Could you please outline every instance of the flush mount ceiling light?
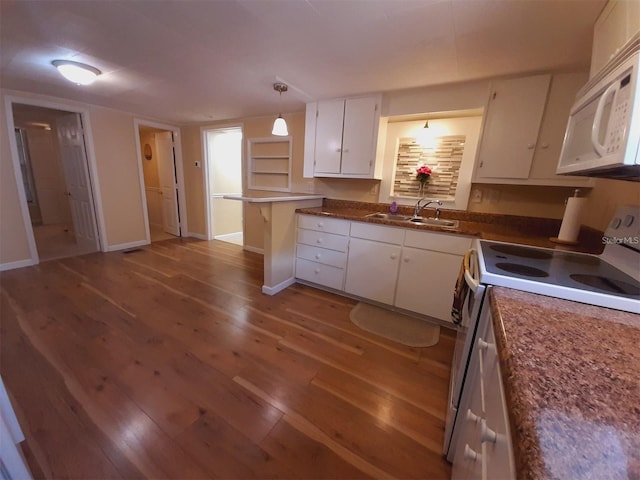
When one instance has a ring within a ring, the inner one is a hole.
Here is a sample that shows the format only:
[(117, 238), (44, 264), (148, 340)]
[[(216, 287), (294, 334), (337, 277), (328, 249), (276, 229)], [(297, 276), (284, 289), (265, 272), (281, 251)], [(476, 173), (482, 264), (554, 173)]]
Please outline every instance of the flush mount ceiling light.
[(94, 67), (78, 62), (67, 60), (52, 60), (52, 65), (56, 67), (63, 77), (70, 81), (79, 85), (88, 85), (94, 82), (97, 76), (101, 74), (101, 71)]
[(280, 96), (280, 105), (279, 114), (274, 123), (272, 131), (272, 135), (279, 136), (288, 136), (288, 130), (286, 122), (281, 113), (281, 97), (282, 93), (288, 91), (288, 86), (283, 83), (274, 83), (273, 87), (275, 91), (279, 92)]

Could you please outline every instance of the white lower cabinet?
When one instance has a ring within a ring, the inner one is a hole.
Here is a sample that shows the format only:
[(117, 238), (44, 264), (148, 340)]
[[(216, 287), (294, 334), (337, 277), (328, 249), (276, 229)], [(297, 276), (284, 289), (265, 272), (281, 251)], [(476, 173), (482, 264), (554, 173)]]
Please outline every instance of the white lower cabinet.
[(464, 253), (468, 250), (471, 244), (471, 237), (439, 232), (432, 232), (353, 221), (308, 215), (298, 215), (296, 278), (344, 292), (359, 297), (445, 321), (451, 322), (451, 305), (455, 284)]
[(451, 307), (454, 289), (462, 259), (460, 255), (404, 247), (402, 254), (398, 279), (395, 306), (401, 308), (447, 321), (451, 321)]
[(402, 247), (398, 245), (384, 243), (356, 238), (351, 238), (350, 240), (347, 264), (347, 273), (345, 285), (345, 292), (385, 304), (393, 304), (396, 282)]
[(485, 307), (480, 321), (465, 383), (458, 416), (456, 420), (454, 437), (456, 441), (452, 472), (452, 480), (480, 479), (484, 480), (501, 479), (507, 480), (515, 478), (515, 465), (512, 448), (507, 409), (496, 346), (490, 309)]
[(342, 290), (344, 283), (344, 275), (347, 259), (347, 252), (349, 240), (350, 221), (306, 215), (298, 215), (298, 221), (295, 276), (300, 279), (337, 290)]

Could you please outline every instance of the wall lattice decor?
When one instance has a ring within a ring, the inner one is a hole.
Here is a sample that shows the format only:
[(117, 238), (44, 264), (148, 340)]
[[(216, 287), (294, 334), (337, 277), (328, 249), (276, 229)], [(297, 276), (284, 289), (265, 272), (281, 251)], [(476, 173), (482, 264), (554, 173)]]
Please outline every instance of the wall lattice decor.
[(416, 177), (416, 169), (421, 165), (426, 165), (432, 168), (433, 172), (425, 186), (423, 196), (435, 199), (449, 200), (454, 198), (458, 182), (459, 173), (466, 137), (462, 135), (448, 135), (434, 138), (433, 147), (425, 147), (416, 142), (416, 138), (400, 138), (396, 163), (392, 196), (419, 198), (420, 183)]

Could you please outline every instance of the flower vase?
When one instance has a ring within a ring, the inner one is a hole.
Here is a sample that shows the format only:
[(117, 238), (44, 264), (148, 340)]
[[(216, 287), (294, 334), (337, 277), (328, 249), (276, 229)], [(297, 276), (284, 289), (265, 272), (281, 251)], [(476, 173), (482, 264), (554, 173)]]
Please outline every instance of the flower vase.
[(419, 192), (419, 196), (421, 199), (424, 195), (425, 186), (426, 180), (420, 180)]

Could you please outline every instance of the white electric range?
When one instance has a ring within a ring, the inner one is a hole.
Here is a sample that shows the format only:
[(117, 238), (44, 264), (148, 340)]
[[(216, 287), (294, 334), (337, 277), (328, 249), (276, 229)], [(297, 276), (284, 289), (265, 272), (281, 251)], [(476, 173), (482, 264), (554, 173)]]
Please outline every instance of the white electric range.
[(465, 383), (468, 363), (478, 324), (483, 308), (489, 308), (484, 296), (489, 286), (501, 286), (602, 307), (640, 314), (640, 206), (626, 206), (618, 208), (603, 237), (604, 250), (601, 256), (567, 251), (476, 239), (465, 258), (464, 267), (465, 294), (462, 306), (456, 309), (455, 321), (458, 327), (450, 384), (449, 402), (445, 428), (444, 454), (451, 461), (457, 439), (454, 427), (457, 411)]

